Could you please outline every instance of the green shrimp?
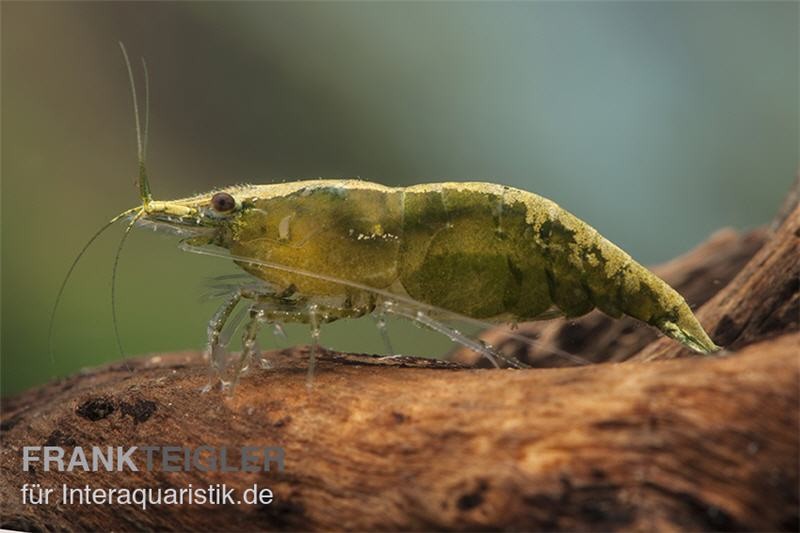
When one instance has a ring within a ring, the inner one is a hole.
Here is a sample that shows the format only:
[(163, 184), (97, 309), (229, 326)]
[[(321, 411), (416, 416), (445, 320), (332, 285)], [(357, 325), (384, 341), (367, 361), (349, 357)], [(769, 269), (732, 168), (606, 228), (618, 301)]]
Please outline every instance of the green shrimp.
[(549, 200), (529, 192), (491, 183), (447, 182), (393, 188), (361, 180), (335, 179), (233, 187), (181, 200), (144, 204), (142, 221), (198, 233), (189, 240), (193, 247), (210, 245), (227, 250), (239, 266), (265, 284), (261, 291), (244, 290), (240, 298), (274, 302), (266, 320), (308, 321), (308, 309), (314, 307), (327, 321), (370, 314), (387, 302), (420, 303), (424, 309), (442, 310), (490, 322), (520, 322), (561, 315), (574, 318), (597, 308), (616, 319), (626, 314), (649, 324), (698, 353), (718, 351), (679, 293), (581, 220)]
[[(649, 324), (697, 353), (711, 353), (720, 349), (708, 336), (683, 298), (675, 290), (581, 220), (546, 198), (515, 188), (492, 183), (451, 182), (392, 187), (355, 179), (331, 179), (230, 187), (179, 200), (157, 201), (152, 198), (144, 158), (147, 126), (143, 143), (132, 71), (125, 55), (131, 82), (139, 148), (139, 190), (142, 204), (119, 215), (131, 219), (126, 232), (137, 223), (183, 235), (184, 250), (228, 257), (251, 276), (230, 288), (229, 295), (208, 324), (208, 348), (213, 372), (225, 384), (235, 384), (243, 370), (260, 357), (255, 340), (263, 324), (307, 323), (312, 330), (311, 375), (322, 323), (374, 314), (385, 338), (385, 315), (412, 319), (486, 356), (496, 364), (502, 355), (444, 324), (453, 317), (486, 323), (527, 321), (558, 316), (577, 317), (597, 308), (614, 318), (627, 315)], [(223, 376), (227, 368), (224, 331), (242, 300), (248, 302), (249, 317), (243, 333), (243, 349), (231, 376)]]

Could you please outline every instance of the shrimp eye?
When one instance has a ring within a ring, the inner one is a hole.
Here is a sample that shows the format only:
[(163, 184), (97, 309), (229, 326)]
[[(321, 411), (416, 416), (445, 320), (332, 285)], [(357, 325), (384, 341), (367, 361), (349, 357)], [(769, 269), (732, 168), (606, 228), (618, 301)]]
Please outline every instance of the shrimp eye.
[(230, 211), (235, 208), (236, 204), (235, 200), (230, 194), (223, 192), (219, 192), (214, 195), (211, 200), (211, 205), (214, 210), (222, 213)]

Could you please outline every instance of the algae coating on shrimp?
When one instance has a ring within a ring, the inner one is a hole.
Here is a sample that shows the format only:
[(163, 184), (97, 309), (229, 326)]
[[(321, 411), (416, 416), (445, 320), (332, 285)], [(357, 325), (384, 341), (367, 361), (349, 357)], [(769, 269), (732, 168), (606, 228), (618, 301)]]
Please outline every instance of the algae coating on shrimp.
[[(553, 311), (572, 318), (597, 308), (614, 317), (628, 315), (652, 325), (696, 352), (709, 353), (719, 349), (706, 334), (682, 296), (590, 226), (551, 201), (530, 192), (491, 183), (447, 182), (393, 188), (361, 180), (313, 180), (279, 184), (235, 187), (172, 202), (150, 202), (141, 219), (183, 228), (204, 228), (194, 239), (195, 244), (212, 244), (229, 250), (233, 256), (285, 266), (280, 270), (244, 260), (237, 261), (242, 268), (264, 281), (277, 294), (291, 295), (305, 303), (352, 311), (341, 316), (356, 316), (371, 311), (381, 299), (363, 286), (477, 319), (493, 321), (524, 321), (553, 316)], [(354, 282), (351, 286), (331, 280)], [(227, 201), (219, 210), (220, 197)], [(318, 273), (318, 278), (300, 272)]]

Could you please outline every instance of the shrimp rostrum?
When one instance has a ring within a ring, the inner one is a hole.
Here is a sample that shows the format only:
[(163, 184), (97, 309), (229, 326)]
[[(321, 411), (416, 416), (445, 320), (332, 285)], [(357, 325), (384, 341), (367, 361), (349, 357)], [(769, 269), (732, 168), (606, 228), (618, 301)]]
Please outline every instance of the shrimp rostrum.
[[(251, 322), (307, 322), (318, 336), (318, 323), (386, 311), (408, 317), (435, 320), (437, 310), (491, 322), (519, 322), (557, 315), (576, 317), (596, 308), (616, 318), (626, 314), (649, 324), (698, 353), (718, 351), (680, 294), (588, 225), (549, 200), (515, 188), (488, 183), (436, 183), (394, 188), (359, 180), (315, 180), (278, 184), (234, 187), (173, 202), (147, 201), (136, 216), (141, 220), (191, 233), (190, 248), (209, 245), (225, 249), (238, 265), (264, 283), (237, 289), (216, 315), (208, 331), (212, 354), (218, 348), (219, 332), (232, 307), (244, 298), (252, 300)], [(245, 327), (245, 350), (253, 331), (256, 327)]]

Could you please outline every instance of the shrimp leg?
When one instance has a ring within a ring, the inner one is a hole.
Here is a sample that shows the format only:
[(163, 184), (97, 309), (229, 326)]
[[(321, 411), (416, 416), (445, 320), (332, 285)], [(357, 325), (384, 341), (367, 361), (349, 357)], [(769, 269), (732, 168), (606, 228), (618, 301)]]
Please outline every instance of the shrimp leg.
[[(232, 381), (230, 383), (229, 393), (232, 394), (242, 374), (249, 366), (250, 362), (259, 352), (257, 345), (257, 336), (262, 324), (266, 322), (265, 318), (265, 312), (254, 305), (250, 309), (250, 317), (242, 337), (242, 350), (234, 374)], [(222, 386), (225, 387), (224, 381)]]
[[(207, 352), (210, 363), (210, 372), (209, 381), (203, 388), (203, 393), (211, 390), (218, 379), (222, 380), (222, 375), (226, 362), (226, 347), (229, 341), (223, 335), (223, 331), (229, 324), (234, 310), (243, 299), (257, 300), (262, 297), (272, 296), (272, 291), (265, 288), (260, 289), (249, 286), (236, 289), (215, 312), (209, 322), (207, 328), (208, 347)], [(238, 322), (238, 316), (234, 322)]]
[[(346, 305), (338, 306), (309, 303), (303, 300), (290, 301), (271, 295), (264, 294), (259, 296), (253, 308), (259, 312), (257, 319), (258, 323), (266, 323), (279, 324), (287, 322), (296, 323), (307, 323), (311, 329), (311, 343), (308, 370), (306, 383), (308, 387), (312, 388), (317, 356), (319, 351), (319, 342), (322, 324), (345, 318), (355, 318), (363, 316), (373, 311), (375, 305), (350, 306)], [(252, 353), (247, 354), (243, 353), (243, 357), (252, 357)], [(256, 335), (260, 326), (254, 326)]]
[(386, 320), (386, 314), (382, 305), (373, 314), (377, 327), (389, 356), (397, 354), (393, 348), (388, 332)]
[(384, 313), (399, 316), (416, 322), (451, 339), (451, 340), (468, 348), (487, 358), (496, 368), (500, 367), (498, 359), (515, 368), (528, 368), (525, 364), (515, 359), (509, 358), (499, 353), (491, 347), (479, 341), (472, 339), (460, 332), (431, 317), (423, 311), (415, 309), (410, 306), (387, 300), (382, 303)]

